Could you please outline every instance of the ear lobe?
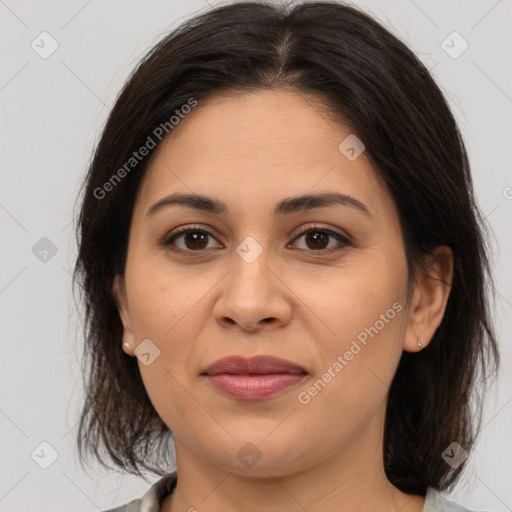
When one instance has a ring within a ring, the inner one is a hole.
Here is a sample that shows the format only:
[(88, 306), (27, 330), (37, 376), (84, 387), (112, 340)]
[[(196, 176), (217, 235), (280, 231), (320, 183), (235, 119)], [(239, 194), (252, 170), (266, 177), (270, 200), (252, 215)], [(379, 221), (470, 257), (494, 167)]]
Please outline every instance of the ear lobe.
[(116, 274), (113, 279), (112, 292), (115, 299), (123, 326), (123, 333), (122, 346), (124, 351), (129, 355), (133, 355), (135, 344), (135, 340), (133, 334), (127, 299), (124, 278), (121, 274)]
[(417, 275), (409, 311), (409, 317), (404, 340), (404, 350), (410, 352), (416, 352), (428, 345), (442, 321), (451, 289), (453, 274), (453, 251), (447, 246), (438, 246), (430, 254), (425, 257), (424, 264)]

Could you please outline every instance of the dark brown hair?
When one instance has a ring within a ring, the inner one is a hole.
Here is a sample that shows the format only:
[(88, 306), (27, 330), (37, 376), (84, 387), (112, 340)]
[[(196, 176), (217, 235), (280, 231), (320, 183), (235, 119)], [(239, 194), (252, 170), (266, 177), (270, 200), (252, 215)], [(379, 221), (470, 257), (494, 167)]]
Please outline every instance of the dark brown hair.
[(404, 352), (389, 392), (384, 441), (385, 470), (390, 482), (404, 492), (425, 495), (427, 485), (444, 491), (455, 484), (465, 464), (453, 469), (440, 455), (455, 440), (469, 453), (481, 423), (481, 400), (499, 359), (489, 308), (493, 290), (488, 259), (486, 227), (475, 203), (467, 155), (458, 127), (440, 90), (425, 67), (405, 45), (372, 18), (350, 6), (334, 2), (310, 2), (285, 5), (245, 2), (214, 8), (184, 23), (161, 41), (142, 59), (122, 90), (108, 118), (84, 182), (77, 231), (79, 251), (74, 275), (85, 309), (85, 342), (83, 365), (86, 395), (76, 440), (82, 464), (85, 453), (93, 453), (100, 462), (142, 476), (141, 469), (162, 475), (171, 469), (168, 446), (173, 434), (159, 417), (149, 399), (140, 376), (136, 358), (129, 357), (121, 350), (122, 326), (111, 288), (115, 274), (123, 274), (131, 216), (139, 186), (150, 161), (150, 153), (113, 183), (112, 178), (155, 131), (193, 98), (201, 109), (201, 100), (217, 92), (287, 87), (325, 99), (332, 112), (343, 116), (365, 145), (381, 179), (392, 195), (400, 216), (410, 276), (425, 255), (438, 245), (448, 245), (454, 252), (454, 274), (445, 316), (430, 345), (417, 354)]

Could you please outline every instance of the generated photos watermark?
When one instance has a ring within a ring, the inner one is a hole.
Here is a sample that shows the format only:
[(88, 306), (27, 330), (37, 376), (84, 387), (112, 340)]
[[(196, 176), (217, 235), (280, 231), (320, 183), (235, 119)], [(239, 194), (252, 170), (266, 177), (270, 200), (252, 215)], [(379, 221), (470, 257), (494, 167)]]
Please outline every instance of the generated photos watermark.
[(94, 189), (93, 194), (96, 199), (101, 200), (110, 192), (150, 153), (165, 136), (171, 132), (173, 128), (179, 124), (179, 122), (199, 103), (193, 98), (189, 98), (189, 100), (178, 109), (175, 110), (175, 115), (170, 116), (169, 120), (157, 126), (147, 138), (145, 142), (137, 151), (133, 151), (132, 156), (100, 187)]
[(372, 340), (404, 307), (399, 302), (395, 302), (385, 313), (380, 315), (379, 319), (371, 326), (364, 329), (357, 336), (357, 341), (353, 340), (349, 348), (343, 355), (339, 355), (333, 363), (322, 375), (316, 382), (305, 391), (301, 391), (297, 397), (300, 404), (305, 405), (309, 404), (312, 398), (318, 395), (349, 363), (358, 354), (367, 346), (370, 337)]

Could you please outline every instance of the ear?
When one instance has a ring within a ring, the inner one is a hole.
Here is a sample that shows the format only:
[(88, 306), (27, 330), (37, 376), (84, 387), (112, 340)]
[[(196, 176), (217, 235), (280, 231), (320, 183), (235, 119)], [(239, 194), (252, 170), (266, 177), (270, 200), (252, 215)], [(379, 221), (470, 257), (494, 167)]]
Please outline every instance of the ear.
[[(447, 246), (438, 246), (429, 254), (425, 257), (423, 269), (420, 265), (416, 275), (408, 315), (408, 319), (404, 339), (403, 349), (408, 352), (416, 352), (421, 350), (429, 344), (442, 321), (451, 289), (453, 274), (453, 251)], [(421, 347), (417, 344), (419, 339)]]
[[(123, 326), (123, 331), (122, 348), (127, 354), (133, 356), (135, 348), (135, 339), (133, 334), (126, 293), (126, 288), (124, 278), (121, 274), (115, 274), (113, 281), (112, 292), (115, 298), (120, 316)], [(128, 346), (125, 345), (127, 342)]]

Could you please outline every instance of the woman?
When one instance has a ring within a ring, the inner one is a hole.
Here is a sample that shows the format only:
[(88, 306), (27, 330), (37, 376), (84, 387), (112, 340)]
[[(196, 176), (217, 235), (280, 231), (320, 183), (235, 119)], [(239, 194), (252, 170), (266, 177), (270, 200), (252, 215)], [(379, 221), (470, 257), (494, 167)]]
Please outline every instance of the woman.
[(438, 494), (454, 487), (474, 443), (482, 411), (469, 403), (478, 383), (485, 383), (499, 362), (488, 303), (489, 268), (482, 219), (474, 200), (467, 156), (458, 128), (438, 86), (412, 52), (374, 20), (354, 8), (337, 3), (312, 2), (286, 7), (248, 2), (216, 8), (185, 23), (153, 48), (130, 77), (110, 114), (85, 181), (79, 223), (79, 253), (75, 270), (86, 307), (86, 398), (78, 433), (78, 450), (137, 475), (146, 469), (163, 477), (141, 498), (114, 510), (150, 512), (241, 510), (376, 511), (466, 510)]

